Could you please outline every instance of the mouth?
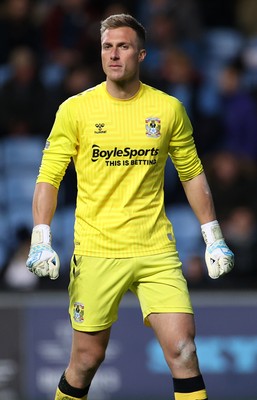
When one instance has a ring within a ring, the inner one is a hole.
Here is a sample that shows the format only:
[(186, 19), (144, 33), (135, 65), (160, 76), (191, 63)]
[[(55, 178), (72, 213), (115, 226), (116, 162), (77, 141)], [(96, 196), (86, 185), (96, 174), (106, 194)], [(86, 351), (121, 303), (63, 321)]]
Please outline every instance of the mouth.
[(113, 69), (121, 68), (121, 65), (115, 64), (111, 64), (110, 66), (109, 64), (109, 68), (115, 68)]

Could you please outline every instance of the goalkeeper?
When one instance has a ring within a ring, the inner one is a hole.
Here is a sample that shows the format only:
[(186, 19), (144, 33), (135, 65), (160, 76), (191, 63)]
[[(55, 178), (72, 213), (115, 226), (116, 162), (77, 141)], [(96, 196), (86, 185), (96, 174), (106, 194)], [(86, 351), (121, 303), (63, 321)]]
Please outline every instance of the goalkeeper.
[(104, 359), (113, 323), (117, 320), (120, 301), (128, 289), (137, 296), (141, 307), (144, 323), (152, 329), (160, 344), (172, 376), (175, 400), (207, 400), (207, 392), (199, 366), (194, 337), (195, 333), (194, 316), (186, 281), (183, 275), (172, 226), (165, 215), (163, 185), (166, 160), (170, 156), (176, 168), (189, 202), (199, 221), (206, 246), (206, 263), (210, 277), (215, 279), (231, 270), (234, 262), (232, 253), (226, 245), (216, 217), (211, 193), (193, 140), (192, 127), (182, 104), (176, 99), (141, 82), (139, 78), (140, 65), (146, 56), (144, 27), (130, 15), (118, 14), (109, 17), (101, 23), (101, 49), (102, 65), (106, 78), (105, 82), (68, 99), (60, 106), (51, 132), (46, 143), (33, 198), (33, 210), (34, 224), (31, 247), (27, 262), (28, 269), (40, 277), (58, 278), (60, 262), (52, 244), (50, 227), (57, 205), (59, 186), (72, 157), (76, 168), (78, 189), (75, 215), (74, 250), (71, 261), (69, 292), (69, 311), (73, 332), (73, 338), (70, 361), (59, 381), (54, 400), (87, 400), (92, 379)]

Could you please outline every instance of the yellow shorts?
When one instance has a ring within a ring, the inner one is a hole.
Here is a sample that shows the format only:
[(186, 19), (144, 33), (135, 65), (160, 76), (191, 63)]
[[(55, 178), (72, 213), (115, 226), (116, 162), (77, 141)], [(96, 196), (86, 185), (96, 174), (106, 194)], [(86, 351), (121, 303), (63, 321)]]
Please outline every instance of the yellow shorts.
[(177, 252), (173, 252), (141, 257), (114, 259), (83, 256), (73, 256), (71, 264), (69, 291), (70, 303), (69, 310), (72, 327), (80, 331), (98, 331), (108, 328), (117, 320), (119, 304), (124, 294), (130, 290), (138, 297), (140, 304), (145, 324), (149, 325), (147, 316), (152, 313), (168, 313), (172, 312), (193, 313), (186, 281), (182, 273), (181, 264)]

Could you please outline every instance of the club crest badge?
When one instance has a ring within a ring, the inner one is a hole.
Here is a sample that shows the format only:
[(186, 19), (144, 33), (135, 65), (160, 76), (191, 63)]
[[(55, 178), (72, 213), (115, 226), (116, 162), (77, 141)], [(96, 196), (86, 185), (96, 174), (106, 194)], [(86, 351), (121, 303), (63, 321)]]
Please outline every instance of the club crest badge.
[(73, 312), (73, 317), (74, 321), (78, 323), (82, 323), (84, 320), (84, 304), (77, 302), (74, 303)]
[(156, 138), (160, 137), (161, 122), (159, 118), (155, 117), (150, 117), (145, 120), (146, 136), (152, 138)]

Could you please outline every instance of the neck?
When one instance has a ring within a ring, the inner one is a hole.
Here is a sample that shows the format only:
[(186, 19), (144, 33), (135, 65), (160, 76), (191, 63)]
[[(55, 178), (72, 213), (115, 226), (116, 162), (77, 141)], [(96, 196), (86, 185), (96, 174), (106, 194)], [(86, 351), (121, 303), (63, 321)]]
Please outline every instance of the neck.
[(106, 88), (108, 92), (112, 97), (120, 99), (126, 100), (133, 97), (138, 91), (140, 87), (140, 81), (138, 80), (134, 81), (130, 83), (126, 82), (127, 83), (119, 82), (114, 82), (107, 79), (106, 82)]

